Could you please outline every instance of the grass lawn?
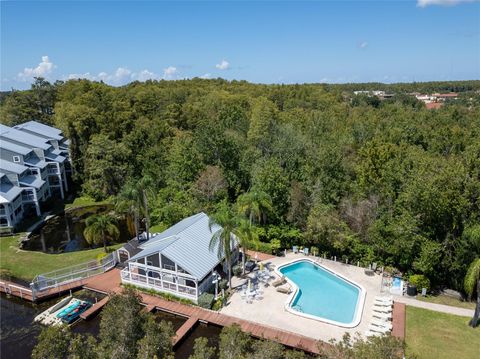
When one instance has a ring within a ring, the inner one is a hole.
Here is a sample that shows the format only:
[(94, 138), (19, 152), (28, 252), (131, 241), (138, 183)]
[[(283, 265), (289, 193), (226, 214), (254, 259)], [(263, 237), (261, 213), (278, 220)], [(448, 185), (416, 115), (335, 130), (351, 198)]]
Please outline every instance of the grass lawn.
[(478, 359), (480, 347), (480, 326), (474, 329), (468, 326), (469, 318), (449, 314), (441, 313), (415, 307), (407, 306), (406, 330), (407, 358), (415, 354), (418, 359), (435, 359), (444, 358), (467, 359)]
[[(31, 281), (35, 276), (39, 274), (82, 263), (96, 258), (98, 254), (103, 252), (103, 248), (58, 254), (48, 254), (40, 252), (20, 250), (18, 244), (20, 236), (3, 237), (0, 238), (0, 274), (4, 277), (12, 276), (27, 281)], [(122, 244), (116, 244), (108, 248), (116, 249), (122, 246)]]
[(440, 304), (452, 306), (469, 309), (475, 309), (476, 304), (474, 303), (476, 302), (470, 302), (462, 301), (452, 297), (444, 295), (422, 297), (422, 296), (418, 295), (416, 299), (422, 301)]

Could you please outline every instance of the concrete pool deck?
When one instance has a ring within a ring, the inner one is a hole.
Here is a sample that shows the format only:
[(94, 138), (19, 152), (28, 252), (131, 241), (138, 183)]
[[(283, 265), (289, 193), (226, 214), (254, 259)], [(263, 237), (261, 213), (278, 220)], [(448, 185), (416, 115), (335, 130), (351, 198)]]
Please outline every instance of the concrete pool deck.
[[(240, 293), (236, 292), (232, 295), (227, 306), (221, 309), (221, 313), (288, 331), (326, 342), (332, 339), (341, 340), (344, 334), (348, 332), (353, 336), (358, 332), (363, 336), (372, 318), (373, 310), (373, 304), (375, 296), (382, 295), (381, 288), (382, 276), (377, 274), (370, 276), (366, 275), (363, 268), (319, 258), (321, 265), (363, 286), (367, 291), (360, 323), (355, 328), (344, 328), (317, 320), (304, 317), (289, 312), (284, 308), (289, 295), (280, 293), (271, 285), (266, 288), (262, 288), (264, 292), (262, 300), (254, 300), (252, 304), (248, 304), (241, 298)], [(277, 267), (297, 259), (306, 258), (312, 259), (312, 256), (306, 257), (302, 254), (288, 253), (286, 257), (277, 257), (260, 262), (273, 264)]]

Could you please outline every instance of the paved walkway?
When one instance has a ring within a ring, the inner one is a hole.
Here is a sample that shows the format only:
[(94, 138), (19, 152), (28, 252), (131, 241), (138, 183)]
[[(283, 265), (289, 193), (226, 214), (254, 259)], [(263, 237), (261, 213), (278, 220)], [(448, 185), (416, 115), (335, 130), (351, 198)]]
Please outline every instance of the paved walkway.
[(416, 299), (403, 296), (394, 296), (394, 300), (397, 302), (403, 303), (407, 305), (425, 309), (427, 309), (439, 312), (461, 316), (469, 317), (473, 317), (474, 311), (473, 309), (468, 309), (434, 303), (420, 301)]

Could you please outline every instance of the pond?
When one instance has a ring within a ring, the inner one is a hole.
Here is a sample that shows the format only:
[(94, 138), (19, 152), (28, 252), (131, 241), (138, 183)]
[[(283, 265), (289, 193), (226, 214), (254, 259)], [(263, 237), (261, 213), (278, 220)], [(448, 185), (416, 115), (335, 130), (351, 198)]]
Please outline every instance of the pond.
[[(94, 248), (94, 245), (89, 245), (86, 241), (83, 234), (86, 219), (93, 214), (104, 214), (112, 211), (112, 207), (107, 205), (97, 205), (70, 210), (60, 215), (55, 216), (49, 219), (42, 225), (33, 231), (30, 235), (28, 240), (22, 243), (22, 249), (36, 251), (41, 251), (47, 253), (57, 253), (77, 251), (81, 250)], [(130, 218), (121, 216), (117, 220), (117, 225), (120, 232), (120, 236), (114, 243), (121, 243), (126, 242), (135, 236), (134, 226)]]
[[(0, 321), (0, 358), (5, 359), (15, 359), (30, 358), (33, 349), (36, 343), (36, 338), (41, 331), (42, 325), (33, 322), (34, 317), (51, 306), (59, 301), (60, 297), (38, 304), (33, 304), (14, 297), (8, 297), (1, 292), (0, 299), (0, 308), (1, 312)], [(175, 349), (175, 358), (179, 359), (188, 358), (193, 351), (194, 340), (199, 337), (203, 336), (208, 338), (210, 345), (218, 348), (219, 336), (221, 328), (215, 326), (199, 323)], [(97, 337), (100, 330), (101, 313), (88, 321), (81, 320), (72, 326), (73, 333), (90, 334)], [(164, 320), (171, 321), (175, 331), (187, 320), (185, 318), (161, 311), (158, 311), (154, 314), (157, 321)], [(84, 290), (74, 293), (74, 296), (83, 299), (88, 299), (93, 301), (102, 299), (102, 295), (88, 291)]]

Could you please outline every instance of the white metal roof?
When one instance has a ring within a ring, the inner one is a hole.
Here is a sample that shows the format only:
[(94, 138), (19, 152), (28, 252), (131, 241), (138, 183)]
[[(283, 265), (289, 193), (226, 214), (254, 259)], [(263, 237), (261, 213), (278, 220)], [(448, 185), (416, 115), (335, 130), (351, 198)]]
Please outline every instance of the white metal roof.
[(40, 123), (32, 120), (22, 124), (13, 127), (19, 130), (24, 130), (35, 133), (43, 137), (46, 137), (52, 139), (59, 140), (63, 140), (62, 131), (53, 127), (46, 125)]
[(213, 234), (221, 227), (217, 226), (213, 226), (211, 232), (209, 226), (209, 217), (203, 212), (184, 219), (148, 241), (139, 247), (143, 250), (131, 258), (130, 261), (136, 261), (136, 260), (159, 252), (176, 263), (193, 276), (200, 280), (212, 271), (212, 270), (220, 261), (218, 254), (218, 247), (212, 250), (208, 249)]
[(16, 144), (9, 141), (5, 139), (1, 139), (0, 142), (0, 149), (4, 149), (18, 154), (25, 155), (33, 151), (33, 149), (28, 147)]
[(3, 172), (10, 173), (21, 174), (26, 171), (28, 167), (15, 163), (1, 159), (0, 160), (0, 168)]
[(52, 146), (48, 143), (48, 139), (44, 138), (13, 128), (0, 124), (0, 135), (2, 138), (21, 143), (26, 144), (32, 147), (47, 150)]

